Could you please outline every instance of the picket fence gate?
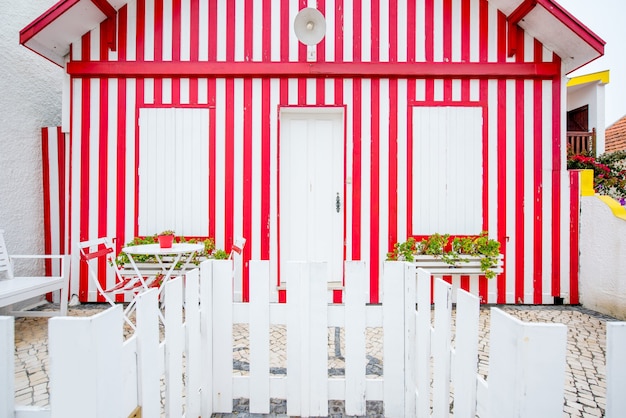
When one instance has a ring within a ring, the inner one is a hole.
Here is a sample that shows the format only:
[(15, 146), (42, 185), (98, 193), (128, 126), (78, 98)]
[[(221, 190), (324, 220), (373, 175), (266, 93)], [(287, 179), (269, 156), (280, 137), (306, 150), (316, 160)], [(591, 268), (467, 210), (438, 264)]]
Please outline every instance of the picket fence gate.
[[(344, 305), (327, 304), (327, 265), (320, 263), (292, 263), (284, 273), (289, 293), (286, 304), (270, 302), (271, 281), (268, 261), (250, 262), (250, 303), (233, 303), (232, 264), (228, 261), (206, 261), (197, 269), (165, 285), (165, 337), (159, 337), (159, 305), (156, 288), (137, 297), (137, 328), (133, 336), (124, 341), (122, 306), (117, 306), (91, 317), (58, 317), (49, 320), (50, 408), (14, 406), (13, 317), (0, 317), (0, 378), (1, 398), (0, 417), (126, 417), (140, 405), (142, 416), (195, 417), (232, 412), (233, 399), (248, 398), (250, 413), (270, 413), (270, 398), (286, 399), (288, 416), (328, 416), (328, 399), (344, 400), (346, 415), (366, 415), (366, 400), (384, 401), (385, 417), (449, 417), (450, 387), (454, 387), (454, 417), (555, 416), (562, 415), (566, 338), (565, 325), (524, 323), (492, 307), (488, 382), (477, 374), (479, 300), (461, 289), (457, 295), (454, 349), (452, 345), (452, 286), (439, 279), (435, 279), (433, 322), (431, 304), (431, 273), (407, 263), (386, 262), (384, 268), (382, 305), (367, 305), (367, 268), (363, 262), (346, 262)], [(626, 363), (620, 357), (626, 344), (626, 323), (607, 323), (607, 417), (616, 417), (626, 409), (626, 400), (620, 395), (626, 388)], [(235, 323), (249, 323), (250, 370), (248, 376), (233, 376), (233, 327)], [(383, 327), (383, 377), (378, 379), (366, 377), (366, 327)], [(287, 326), (287, 375), (270, 375), (270, 327), (273, 323)], [(345, 327), (345, 376), (328, 377), (328, 327)]]

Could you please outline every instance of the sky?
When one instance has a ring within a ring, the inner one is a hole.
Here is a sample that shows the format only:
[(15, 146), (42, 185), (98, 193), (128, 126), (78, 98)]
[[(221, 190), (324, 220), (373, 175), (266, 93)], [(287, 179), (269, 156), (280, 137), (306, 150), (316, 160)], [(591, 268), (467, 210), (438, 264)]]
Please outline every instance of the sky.
[(626, 114), (626, 55), (623, 44), (626, 40), (626, 1), (622, 0), (555, 0), (586, 26), (599, 36), (606, 42), (604, 56), (592, 62), (569, 74), (568, 76), (577, 76), (606, 70), (610, 70), (609, 83), (605, 87), (606, 105), (605, 118), (606, 128)]

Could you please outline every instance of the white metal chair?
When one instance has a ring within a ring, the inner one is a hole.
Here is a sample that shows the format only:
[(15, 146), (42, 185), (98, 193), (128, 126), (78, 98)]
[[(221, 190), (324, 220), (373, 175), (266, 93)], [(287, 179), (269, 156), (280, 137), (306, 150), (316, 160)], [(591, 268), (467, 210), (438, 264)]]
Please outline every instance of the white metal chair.
[[(122, 275), (121, 270), (116, 261), (115, 247), (112, 239), (108, 237), (103, 237), (92, 240), (84, 241), (79, 243), (79, 247), (81, 256), (81, 261), (86, 263), (88, 267), (88, 273), (90, 278), (96, 287), (99, 294), (112, 306), (116, 305), (115, 295), (130, 295), (132, 299), (124, 311), (125, 321), (134, 329), (136, 329), (129, 316), (133, 309), (136, 294), (144, 289), (148, 287), (141, 276), (133, 275)], [(99, 259), (104, 259), (107, 265), (113, 269), (115, 276), (115, 281), (112, 286), (107, 287), (103, 286), (99, 278), (97, 265), (96, 264)]]

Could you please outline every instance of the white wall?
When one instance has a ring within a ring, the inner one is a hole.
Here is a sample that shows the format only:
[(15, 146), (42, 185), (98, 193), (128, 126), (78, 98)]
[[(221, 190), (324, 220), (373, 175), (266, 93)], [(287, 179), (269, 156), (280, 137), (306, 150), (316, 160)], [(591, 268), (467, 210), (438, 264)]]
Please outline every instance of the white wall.
[(606, 126), (605, 117), (605, 85), (598, 83), (587, 83), (589, 84), (580, 85), (567, 89), (567, 112), (585, 105), (589, 106), (588, 120), (589, 126), (589, 130), (596, 127), (596, 138), (597, 156), (605, 152), (605, 130)]
[(613, 316), (622, 320), (626, 320), (626, 221), (616, 217), (608, 206), (597, 197), (593, 196), (581, 197), (580, 242), (580, 291), (581, 303), (587, 308)]
[[(41, 126), (59, 126), (61, 122), (61, 92), (64, 70), (19, 44), (19, 31), (52, 6), (58, 0), (2, 0), (0, 16), (0, 50), (2, 54), (0, 61), (0, 167), (0, 229), (4, 229), (6, 243), (11, 253), (18, 254), (43, 253), (42, 173), (41, 152)], [(42, 269), (41, 265), (33, 269)]]

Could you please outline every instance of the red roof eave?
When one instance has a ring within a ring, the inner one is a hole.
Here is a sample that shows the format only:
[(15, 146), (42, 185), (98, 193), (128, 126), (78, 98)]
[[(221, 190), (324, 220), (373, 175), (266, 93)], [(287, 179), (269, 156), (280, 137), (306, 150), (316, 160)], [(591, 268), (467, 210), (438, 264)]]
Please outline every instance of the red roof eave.
[(61, 0), (44, 13), (20, 31), (20, 44), (24, 45), (24, 44), (35, 36), (45, 28), (69, 10), (81, 0)]
[(537, 3), (543, 7), (595, 50), (601, 55), (604, 55), (604, 47), (606, 42), (556, 2), (552, 0), (537, 0)]

